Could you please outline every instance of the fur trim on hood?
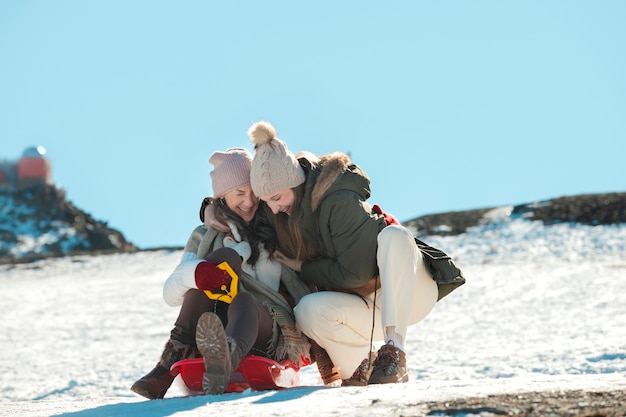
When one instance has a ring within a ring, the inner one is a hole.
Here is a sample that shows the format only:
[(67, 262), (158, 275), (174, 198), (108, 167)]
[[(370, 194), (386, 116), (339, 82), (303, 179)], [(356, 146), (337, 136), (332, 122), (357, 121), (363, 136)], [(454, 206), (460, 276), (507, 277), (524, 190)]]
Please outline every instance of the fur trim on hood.
[(352, 163), (350, 156), (341, 152), (335, 152), (320, 157), (315, 161), (311, 161), (311, 162), (321, 166), (321, 170), (311, 194), (311, 201), (312, 211), (316, 211), (322, 199), (326, 193), (332, 186), (347, 170)]

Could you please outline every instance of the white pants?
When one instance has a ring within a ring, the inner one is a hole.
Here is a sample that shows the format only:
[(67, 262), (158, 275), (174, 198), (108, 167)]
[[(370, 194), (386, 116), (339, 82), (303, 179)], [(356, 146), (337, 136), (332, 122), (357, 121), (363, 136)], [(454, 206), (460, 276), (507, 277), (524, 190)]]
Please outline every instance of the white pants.
[(427, 270), (421, 253), (417, 247), (410, 231), (403, 226), (391, 225), (382, 230), (378, 236), (377, 261), (380, 273), (381, 288), (364, 299), (356, 295), (338, 292), (328, 291), (314, 293), (304, 296), (295, 308), (296, 321), (302, 332), (315, 341), (327, 351), (333, 362), (339, 369), (342, 379), (348, 379), (360, 364), (368, 355), (373, 326), (373, 341), (379, 341), (387, 338), (382, 329), (395, 328), (396, 333), (404, 343), (408, 326), (417, 323), (427, 316), (437, 302), (438, 294), (437, 285)]

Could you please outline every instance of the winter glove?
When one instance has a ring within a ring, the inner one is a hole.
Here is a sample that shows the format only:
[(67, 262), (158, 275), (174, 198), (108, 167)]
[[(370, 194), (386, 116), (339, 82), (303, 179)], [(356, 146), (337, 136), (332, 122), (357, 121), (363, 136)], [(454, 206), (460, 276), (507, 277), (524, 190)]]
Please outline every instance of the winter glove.
[(394, 216), (389, 213), (385, 213), (382, 209), (378, 204), (374, 204), (372, 207), (372, 211), (380, 215), (383, 215), (387, 225), (400, 225), (400, 223)]
[(234, 239), (230, 237), (226, 237), (223, 241), (224, 247), (232, 248), (238, 253), (244, 263), (248, 260), (251, 255), (251, 248), (248, 242), (244, 241), (238, 242), (234, 240)]
[(219, 265), (213, 262), (203, 261), (196, 266), (195, 273), (195, 280), (197, 288), (201, 290), (209, 290), (213, 292), (222, 292), (229, 288), (232, 281), (232, 278), (227, 271), (217, 267)]

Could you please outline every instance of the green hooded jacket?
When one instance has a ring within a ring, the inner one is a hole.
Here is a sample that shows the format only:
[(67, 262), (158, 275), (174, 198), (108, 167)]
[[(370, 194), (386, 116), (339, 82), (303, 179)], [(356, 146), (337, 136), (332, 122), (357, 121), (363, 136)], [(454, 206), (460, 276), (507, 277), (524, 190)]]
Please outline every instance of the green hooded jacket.
[[(378, 275), (376, 256), (377, 250), (377, 235), (387, 225), (384, 216), (373, 211), (367, 199), (371, 196), (369, 176), (356, 165), (352, 163), (348, 155), (341, 153), (334, 153), (320, 157), (318, 164), (314, 164), (308, 159), (300, 157), (299, 161), (306, 174), (305, 191), (298, 213), (291, 214), (297, 216), (303, 237), (315, 247), (321, 255), (320, 259), (304, 262), (299, 275), (302, 281), (315, 285), (320, 288), (351, 290), (366, 287), (369, 281)], [(420, 241), (415, 241), (423, 254), (432, 276), (439, 285), (439, 300), (466, 281), (461, 272), (447, 254)]]

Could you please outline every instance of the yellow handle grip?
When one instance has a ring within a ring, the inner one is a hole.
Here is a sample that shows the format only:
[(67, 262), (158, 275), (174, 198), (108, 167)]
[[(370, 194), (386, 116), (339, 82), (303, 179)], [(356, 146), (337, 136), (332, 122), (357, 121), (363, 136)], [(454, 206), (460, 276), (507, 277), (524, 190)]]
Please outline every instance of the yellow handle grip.
[(204, 290), (204, 292), (208, 298), (225, 302), (230, 304), (238, 292), (238, 276), (230, 266), (227, 262), (223, 262), (217, 265), (218, 268), (226, 271), (230, 276), (232, 280), (231, 281), (229, 288), (225, 285), (222, 285), (220, 289), (222, 292), (215, 293), (210, 290)]

